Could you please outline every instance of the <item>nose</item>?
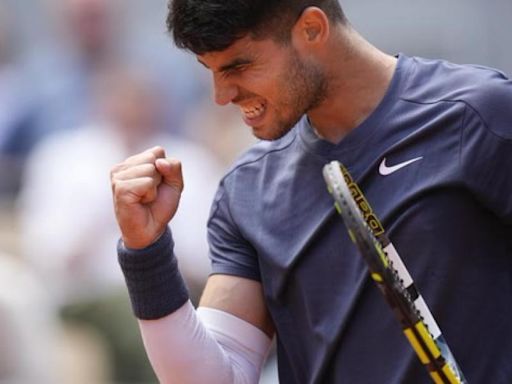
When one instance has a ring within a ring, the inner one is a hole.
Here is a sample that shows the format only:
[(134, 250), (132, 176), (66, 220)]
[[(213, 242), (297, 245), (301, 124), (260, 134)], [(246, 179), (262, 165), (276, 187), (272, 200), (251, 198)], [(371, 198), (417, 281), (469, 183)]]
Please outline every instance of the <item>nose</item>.
[(229, 104), (232, 100), (236, 98), (238, 93), (238, 87), (234, 84), (228, 80), (219, 78), (219, 76), (214, 75), (214, 96), (215, 102), (219, 105), (223, 106)]

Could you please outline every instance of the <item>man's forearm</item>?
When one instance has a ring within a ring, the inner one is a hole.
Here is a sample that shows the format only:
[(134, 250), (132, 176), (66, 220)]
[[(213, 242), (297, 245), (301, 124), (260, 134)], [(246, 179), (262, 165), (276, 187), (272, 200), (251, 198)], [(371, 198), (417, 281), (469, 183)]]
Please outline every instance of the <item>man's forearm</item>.
[(206, 308), (199, 308), (199, 316), (188, 301), (184, 306), (166, 317), (156, 320), (139, 320), (140, 327), (147, 353), (154, 369), (161, 383), (172, 384), (185, 383), (240, 384), (254, 384), (258, 383), (262, 365), (266, 357), (270, 344), (270, 339), (262, 332), (252, 325), (225, 312), (213, 310)]
[(270, 345), (270, 338), (253, 325), (225, 312), (209, 308), (200, 308), (197, 314), (189, 300), (186, 288), (178, 268), (176, 259), (173, 253), (173, 243), (171, 234), (168, 229), (159, 240), (147, 248), (140, 250), (126, 249), (121, 241), (118, 247), (119, 259), (127, 284), (135, 315), (138, 319), (146, 350), (155, 372), (162, 383), (185, 383), (254, 384), (258, 382), (261, 369)]

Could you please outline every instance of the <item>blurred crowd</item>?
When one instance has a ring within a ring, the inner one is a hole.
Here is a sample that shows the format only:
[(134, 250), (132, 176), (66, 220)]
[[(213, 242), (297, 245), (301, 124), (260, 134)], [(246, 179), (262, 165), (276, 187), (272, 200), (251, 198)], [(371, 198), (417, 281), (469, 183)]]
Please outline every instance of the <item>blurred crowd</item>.
[[(219, 179), (236, 156), (254, 141), (235, 108), (220, 108), (212, 105), (209, 74), (196, 63), (194, 57), (176, 49), (165, 32), (166, 0), (1, 0), (0, 5), (0, 383), (147, 383), (156, 382), (144, 353), (116, 259), (115, 246), (119, 235), (112, 210), (109, 180), (109, 168), (130, 155), (155, 145), (163, 145), (168, 154), (182, 160), (186, 187), (179, 212), (172, 224), (177, 257), (195, 303), (208, 274), (206, 223), (210, 205)], [(492, 5), (474, 0), (437, 2), (444, 10), (431, 11), (437, 6), (431, 2), (388, 1), (377, 4), (346, 0), (343, 6), (357, 28), (386, 51), (441, 57), (460, 62), (473, 62), (497, 67), (512, 73), (512, 56), (499, 45), (510, 41), (507, 21), (512, 12), (509, 0), (498, 0)], [(263, 382), (274, 382), (272, 370), (265, 372)]]
[(217, 184), (228, 164), (252, 139), (232, 110), (222, 111), (211, 105), (208, 76), (195, 65), (194, 58), (177, 50), (165, 32), (166, 1), (152, 1), (151, 5), (119, 0), (44, 0), (32, 2), (0, 2), (0, 376), (1, 383), (147, 383), (156, 381), (145, 355), (117, 262), (115, 248), (119, 235), (112, 208), (109, 171), (113, 165), (131, 155), (156, 145), (162, 145), (169, 155), (181, 159), (187, 187), (172, 228), (176, 243), (176, 254), (195, 303), (209, 271), (206, 238), (206, 220)]

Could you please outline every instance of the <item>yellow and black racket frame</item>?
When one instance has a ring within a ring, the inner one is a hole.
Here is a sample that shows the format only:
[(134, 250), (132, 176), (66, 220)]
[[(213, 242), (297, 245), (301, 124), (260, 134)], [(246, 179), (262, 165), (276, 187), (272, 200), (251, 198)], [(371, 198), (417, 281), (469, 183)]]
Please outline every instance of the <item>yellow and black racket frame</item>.
[(351, 239), (356, 246), (367, 265), (371, 277), (381, 291), (399, 322), (405, 335), (421, 362), (426, 368), (432, 379), (436, 384), (468, 384), (461, 370), (449, 348), (432, 314), (421, 295), (408, 271), (393, 245), (388, 238), (382, 225), (361, 190), (345, 167), (339, 161), (333, 161), (323, 167), (323, 175), (329, 192), (334, 199), (335, 208), (341, 216)]

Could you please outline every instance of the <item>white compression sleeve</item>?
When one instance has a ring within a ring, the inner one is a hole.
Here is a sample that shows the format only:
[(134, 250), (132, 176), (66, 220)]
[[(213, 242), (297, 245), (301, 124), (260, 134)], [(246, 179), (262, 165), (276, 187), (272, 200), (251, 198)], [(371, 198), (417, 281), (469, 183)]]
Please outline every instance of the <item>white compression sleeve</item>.
[(261, 368), (268, 352), (271, 341), (269, 337), (253, 325), (226, 312), (200, 306), (197, 313), (189, 301), (176, 311), (162, 318), (155, 320), (139, 320), (140, 327), (146, 350), (154, 370), (160, 382), (164, 384), (197, 384), (201, 383), (224, 384), (258, 384)]

